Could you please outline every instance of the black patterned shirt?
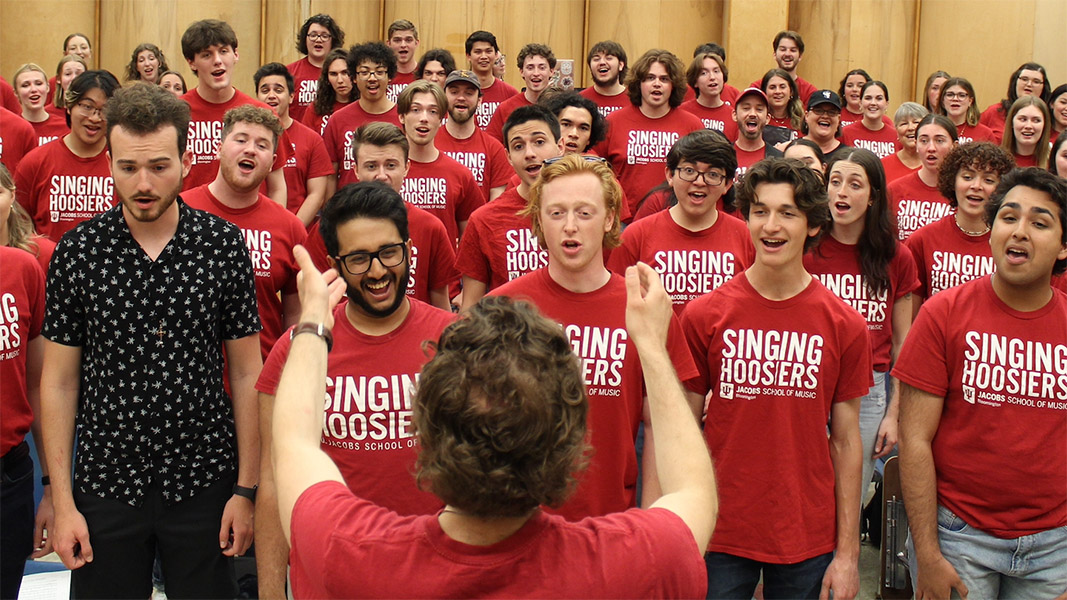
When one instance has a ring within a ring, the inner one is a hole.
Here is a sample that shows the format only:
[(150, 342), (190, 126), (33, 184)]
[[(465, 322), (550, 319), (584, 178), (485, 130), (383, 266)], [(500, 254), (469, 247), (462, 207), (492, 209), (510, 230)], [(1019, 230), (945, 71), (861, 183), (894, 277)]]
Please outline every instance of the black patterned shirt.
[(174, 237), (153, 262), (131, 235), (119, 205), (68, 232), (58, 244), (49, 267), (44, 335), (50, 341), (82, 349), (75, 483), (79, 492), (140, 505), (151, 482), (157, 480), (169, 505), (191, 497), (200, 490), (236, 473), (236, 443), (232, 404), (223, 384), (223, 341), (245, 337), (260, 330), (251, 262), (238, 228), (210, 214), (189, 208), (179, 198), (179, 223)]

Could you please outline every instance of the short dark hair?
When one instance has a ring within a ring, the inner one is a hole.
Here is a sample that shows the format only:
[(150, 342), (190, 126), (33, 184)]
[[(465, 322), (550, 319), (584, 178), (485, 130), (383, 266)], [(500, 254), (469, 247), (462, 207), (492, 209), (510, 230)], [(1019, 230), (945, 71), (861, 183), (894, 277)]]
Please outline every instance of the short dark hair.
[[(433, 48), (424, 53), (422, 57), (419, 59), (415, 73), (417, 79), (423, 79), (425, 68), (429, 62), (434, 61), (439, 62), (444, 69), (446, 76), (456, 69), (455, 59), (448, 50), (440, 48)], [(479, 88), (479, 94), (481, 94), (480, 86)]]
[(772, 46), (772, 50), (776, 50), (781, 40), (784, 38), (790, 39), (796, 44), (800, 54), (802, 55), (806, 49), (802, 38), (800, 34), (794, 31), (789, 30), (779, 31), (774, 38)]
[[(986, 220), (988, 225), (992, 227), (1006, 195), (1012, 189), (1019, 186), (1023, 186), (1049, 194), (1052, 200), (1059, 208), (1058, 220), (1061, 227), (1061, 243), (1067, 243), (1067, 181), (1054, 175), (1043, 169), (1035, 167), (1016, 168), (1008, 172), (1001, 180), (986, 206)], [(1067, 271), (1067, 259), (1061, 259), (1054, 262), (1053, 275), (1060, 275)]]
[(387, 38), (391, 38), (394, 33), (398, 31), (412, 31), (415, 39), (419, 41), (419, 36), (418, 31), (414, 23), (406, 19), (399, 19), (392, 22), (387, 29)]
[(386, 68), (390, 80), (397, 74), (397, 58), (391, 49), (383, 43), (378, 41), (373, 41), (351, 46), (348, 51), (347, 62), (350, 76), (355, 83), (358, 66), (365, 61), (376, 63)]
[(680, 138), (671, 148), (667, 155), (666, 164), (667, 168), (672, 171), (676, 170), (682, 161), (705, 163), (713, 167), (723, 169), (727, 177), (732, 179), (738, 167), (736, 153), (733, 147), (720, 132), (706, 129), (702, 129), (691, 132)]
[(475, 42), (482, 42), (490, 44), (495, 51), (499, 52), (499, 47), (495, 35), (487, 31), (479, 30), (470, 34), (465, 41), (465, 54), (469, 55), (471, 52)]
[(709, 59), (716, 63), (722, 72), (724, 86), (728, 79), (728, 70), (723, 59), (719, 55), (712, 53), (703, 53), (693, 58), (693, 59), (686, 71), (686, 80), (690, 88), (694, 90), (696, 96), (699, 97), (698, 80), (703, 69), (703, 61)]
[(111, 98), (121, 85), (112, 73), (106, 70), (90, 70), (80, 74), (72, 80), (65, 95), (65, 105), (67, 109), (65, 115), (67, 126), (71, 127), (71, 119), (70, 112), (74, 105), (88, 92), (94, 89), (98, 89), (102, 91), (107, 99)]
[(726, 59), (726, 52), (724, 47), (717, 43), (713, 42), (708, 42), (699, 45), (694, 49), (693, 56), (694, 58), (701, 54), (709, 53), (718, 55), (725, 63)]
[(254, 74), (254, 84), (257, 89), (262, 78), (269, 76), (280, 76), (284, 78), (290, 94), (293, 94), (295, 90), (295, 83), (293, 77), (284, 64), (277, 62), (272, 62), (261, 66)]
[(376, 121), (366, 123), (358, 128), (354, 133), (352, 144), (353, 152), (353, 158), (358, 160), (359, 149), (364, 145), (383, 147), (394, 145), (399, 146), (403, 151), (404, 160), (408, 160), (410, 144), (403, 131), (396, 124)]
[(551, 95), (544, 103), (545, 107), (558, 118), (563, 109), (570, 107), (583, 109), (590, 113), (592, 119), (590, 131), (590, 137), (588, 147), (584, 151), (605, 139), (607, 132), (607, 121), (600, 113), (596, 104), (591, 100), (573, 91), (567, 91)]
[(223, 118), (223, 127), (220, 138), (224, 141), (237, 123), (248, 123), (265, 127), (273, 134), (273, 146), (276, 151), (280, 139), (284, 132), (279, 119), (272, 110), (251, 104), (245, 104), (226, 111)]
[(976, 142), (955, 146), (944, 158), (939, 168), (937, 186), (942, 196), (946, 198), (954, 209), (958, 204), (955, 188), (956, 177), (962, 168), (971, 168), (977, 170), (987, 170), (996, 172), (1001, 178), (1016, 166), (1011, 155), (1000, 147), (988, 142)]
[(508, 147), (507, 141), (510, 130), (517, 126), (530, 121), (542, 121), (546, 123), (554, 137), (554, 141), (558, 142), (561, 135), (560, 125), (555, 114), (547, 108), (538, 104), (534, 104), (520, 107), (511, 113), (504, 124), (502, 132), (505, 148)]
[(343, 47), (345, 39), (345, 32), (330, 15), (322, 13), (311, 16), (307, 19), (299, 30), (296, 41), (296, 48), (301, 54), (308, 55), (307, 41), (307, 37), (311, 24), (317, 24), (327, 29), (331, 36), (331, 50)]
[(402, 240), (406, 242), (409, 238), (407, 211), (402, 197), (393, 189), (384, 183), (375, 181), (348, 184), (341, 188), (325, 204), (322, 210), (319, 225), (320, 233), (329, 256), (337, 256), (339, 252), (339, 243), (336, 231), (340, 226), (356, 218), (363, 218), (389, 220), (395, 225)]
[(804, 248), (805, 252), (817, 244), (822, 235), (833, 224), (828, 204), (828, 196), (822, 180), (817, 173), (798, 160), (778, 157), (764, 159), (749, 167), (740, 183), (736, 198), (740, 210), (747, 221), (749, 217), (751, 205), (757, 200), (755, 189), (759, 184), (787, 183), (793, 188), (795, 205), (806, 216), (808, 228), (819, 228), (817, 235), (805, 239)]
[(577, 358), (559, 324), (541, 316), (531, 304), (500, 296), (484, 298), (461, 319), (444, 330), (436, 347), (436, 354), (423, 368), (414, 402), (413, 419), (420, 448), (416, 464), (416, 477), (420, 487), (431, 491), (447, 504), (479, 518), (524, 516), (540, 505), (556, 507), (563, 503), (576, 486), (575, 474), (586, 464), (590, 451), (586, 441), (588, 404)]
[(650, 49), (635, 62), (633, 69), (629, 74), (626, 81), (627, 92), (632, 105), (638, 107), (642, 104), (641, 83), (649, 73), (652, 65), (657, 62), (663, 65), (672, 81), (672, 89), (669, 99), (669, 107), (674, 108), (679, 107), (684, 99), (686, 86), (685, 67), (677, 56), (669, 51), (661, 49)]
[(113, 130), (117, 125), (134, 134), (145, 135), (156, 132), (168, 125), (176, 129), (178, 154), (183, 155), (186, 149), (190, 112), (190, 105), (159, 86), (142, 82), (137, 82), (117, 90), (106, 106), (104, 113), (106, 118), (106, 134), (110, 148), (110, 137)]
[(229, 46), (235, 51), (239, 45), (236, 34), (230, 25), (223, 21), (215, 19), (204, 19), (190, 24), (182, 36), (181, 41), (182, 52), (185, 59), (189, 61), (193, 60), (197, 53), (213, 46)]
[(618, 79), (619, 83), (625, 81), (626, 74), (629, 68), (629, 64), (625, 50), (620, 44), (612, 40), (606, 40), (598, 42), (592, 46), (587, 54), (586, 61), (586, 65), (589, 65), (595, 55), (602, 53), (611, 56), (615, 56), (623, 66), (619, 69)]
[(546, 59), (549, 64), (549, 69), (554, 69), (556, 65), (556, 58), (551, 48), (545, 44), (531, 43), (523, 46), (520, 50), (517, 56), (517, 66), (521, 72), (524, 65), (525, 59), (531, 56), (540, 56)]

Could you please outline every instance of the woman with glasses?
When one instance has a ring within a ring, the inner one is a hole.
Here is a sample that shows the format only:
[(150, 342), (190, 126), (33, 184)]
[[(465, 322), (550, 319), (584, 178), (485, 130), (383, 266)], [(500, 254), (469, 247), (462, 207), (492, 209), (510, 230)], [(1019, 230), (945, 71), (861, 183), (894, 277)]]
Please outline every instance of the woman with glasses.
[(841, 101), (835, 92), (828, 90), (819, 90), (809, 97), (802, 127), (803, 138), (811, 141), (819, 146), (827, 162), (831, 160), (836, 153), (849, 147), (838, 138), (841, 132), (840, 120), (841, 110)]
[(937, 104), (940, 114), (947, 116), (956, 127), (958, 135), (958, 142), (962, 144), (974, 141), (988, 141), (995, 142), (995, 136), (992, 130), (979, 122), (980, 116), (977, 107), (977, 101), (974, 89), (970, 82), (966, 79), (961, 77), (953, 77), (945, 81)]
[(980, 122), (990, 128), (998, 139), (1003, 137), (1006, 125), (1007, 115), (1014, 102), (1024, 96), (1035, 96), (1049, 104), (1051, 87), (1045, 68), (1038, 63), (1028, 62), (1023, 64), (1013, 72), (1009, 80), (1008, 92), (1006, 98), (988, 107), (981, 113)]
[(296, 48), (304, 57), (286, 66), (294, 79), (295, 90), (290, 108), (290, 116), (300, 122), (310, 106), (314, 103), (327, 56), (331, 51), (343, 48), (345, 37), (345, 33), (330, 15), (320, 13), (308, 18), (301, 27), (296, 40)]
[(113, 184), (106, 152), (106, 123), (104, 112), (107, 102), (120, 86), (114, 75), (104, 70), (85, 71), (71, 82), (66, 95), (69, 133), (27, 154), (20, 163), (15, 175), (18, 201), (32, 217), (38, 232), (57, 243), (62, 235), (80, 223), (114, 206)]
[(875, 459), (890, 454), (897, 440), (897, 386), (891, 394), (887, 394), (885, 382), (891, 363), (896, 357), (912, 323), (912, 293), (918, 286), (915, 263), (909, 251), (895, 239), (890, 218), (885, 177), (879, 158), (867, 149), (849, 147), (832, 160), (827, 168), (827, 187), (832, 224), (829, 234), (824, 236), (816, 248), (804, 256), (804, 268), (861, 314), (867, 320), (874, 368), (874, 384), (860, 402), (860, 427), (863, 450), (862, 491), (866, 491), (872, 475)]
[(755, 252), (748, 229), (744, 222), (721, 211), (724, 196), (731, 190), (738, 161), (730, 143), (707, 130), (698, 130), (680, 139), (668, 152), (666, 174), (669, 186), (668, 208), (634, 222), (623, 231), (621, 245), (611, 252), (607, 265), (609, 270), (620, 274), (640, 260), (658, 271), (678, 315), (689, 302), (721, 285), (751, 265)]

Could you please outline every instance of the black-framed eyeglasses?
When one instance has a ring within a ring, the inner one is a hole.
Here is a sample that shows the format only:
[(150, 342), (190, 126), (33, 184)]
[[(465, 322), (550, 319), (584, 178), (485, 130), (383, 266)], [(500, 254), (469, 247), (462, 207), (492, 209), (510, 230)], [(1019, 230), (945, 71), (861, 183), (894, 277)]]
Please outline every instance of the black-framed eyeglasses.
[(313, 41), (328, 41), (332, 39), (332, 35), (329, 33), (308, 33), (306, 37)]
[(695, 182), (698, 177), (702, 177), (707, 185), (714, 186), (721, 185), (726, 179), (725, 175), (716, 171), (700, 171), (691, 167), (680, 167), (674, 170), (678, 177), (687, 182)]
[(342, 264), (348, 273), (355, 276), (362, 275), (370, 270), (373, 260), (377, 259), (386, 269), (401, 265), (407, 258), (407, 242), (401, 242), (384, 246), (374, 252), (357, 251), (343, 256), (334, 256), (335, 260)]
[[(578, 155), (586, 162), (592, 162), (607, 163), (606, 159), (602, 157), (594, 155), (584, 155)], [(553, 157), (543, 161), (542, 166), (549, 166), (567, 158), (572, 155), (565, 155), (563, 156)]]

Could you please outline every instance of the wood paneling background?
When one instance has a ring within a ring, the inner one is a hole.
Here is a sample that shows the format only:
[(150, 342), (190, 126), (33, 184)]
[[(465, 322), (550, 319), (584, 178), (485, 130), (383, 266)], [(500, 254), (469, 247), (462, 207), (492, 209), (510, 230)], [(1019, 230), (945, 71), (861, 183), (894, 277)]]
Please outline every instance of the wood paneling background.
[(162, 47), (172, 68), (193, 79), (180, 50), (180, 36), (189, 23), (200, 18), (220, 18), (232, 24), (240, 40), (234, 82), (243, 91), (252, 92), (252, 75), (260, 63), (275, 60), (287, 63), (298, 58), (294, 37), (305, 18), (320, 12), (331, 14), (346, 30), (346, 45), (384, 37), (386, 26), (396, 18), (408, 18), (418, 25), (421, 41), (419, 53), (434, 47), (447, 48), (464, 67), (463, 44), (468, 32), (481, 28), (494, 32), (508, 58), (506, 81), (521, 86), (514, 58), (523, 44), (535, 41), (550, 44), (558, 58), (575, 59), (577, 82), (590, 83), (584, 59), (589, 44), (611, 38), (625, 46), (632, 62), (652, 46), (674, 51), (687, 65), (696, 44), (715, 40), (727, 48), (731, 83), (741, 88), (774, 65), (770, 44), (776, 31), (792, 27), (805, 37), (806, 51), (798, 70), (802, 76), (820, 87), (835, 89), (844, 73), (859, 66), (890, 85), (891, 112), (900, 102), (916, 98), (928, 73), (939, 68), (969, 78), (975, 86), (981, 109), (999, 99), (1006, 91), (1008, 75), (1020, 64), (1033, 59), (1047, 67), (1053, 86), (1067, 81), (1067, 3), (1062, 0), (373, 0), (0, 0), (0, 72), (8, 81), (22, 63), (34, 61), (51, 73), (60, 57), (63, 37), (77, 30), (92, 38), (96, 66), (109, 69), (121, 78), (134, 46), (148, 40)]

